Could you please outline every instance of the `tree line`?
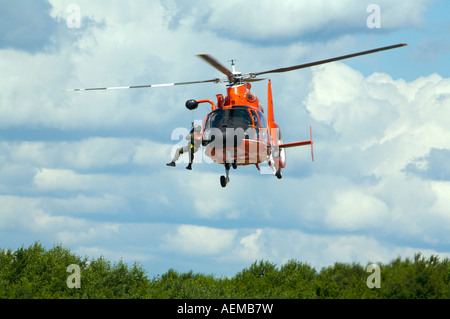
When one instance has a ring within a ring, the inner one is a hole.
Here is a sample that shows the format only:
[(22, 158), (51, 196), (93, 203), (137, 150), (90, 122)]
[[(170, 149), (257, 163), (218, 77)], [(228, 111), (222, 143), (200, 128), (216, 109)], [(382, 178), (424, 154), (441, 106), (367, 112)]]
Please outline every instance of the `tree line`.
[[(368, 268), (356, 263), (336, 263), (319, 271), (307, 264), (292, 259), (279, 267), (269, 261), (259, 260), (230, 278), (196, 273), (192, 271), (182, 273), (170, 268), (166, 273), (149, 278), (142, 266), (136, 263), (131, 266), (121, 261), (113, 263), (101, 257), (92, 261), (85, 257), (79, 257), (60, 245), (47, 249), (37, 242), (27, 248), (21, 247), (15, 251), (0, 249), (0, 298), (29, 299), (33, 298), (42, 299), (106, 299), (119, 298), (142, 299), (269, 299), (275, 298), (288, 299), (357, 299), (361, 298), (394, 299), (429, 299), (433, 298), (446, 299), (450, 298), (450, 259), (433, 255), (427, 258), (418, 252), (412, 259), (397, 258), (386, 264), (379, 264), (379, 288), (369, 288), (370, 274)], [(75, 272), (68, 271), (68, 265), (76, 265), (79, 272), (78, 279)], [(80, 286), (75, 289), (71, 281), (79, 279)]]

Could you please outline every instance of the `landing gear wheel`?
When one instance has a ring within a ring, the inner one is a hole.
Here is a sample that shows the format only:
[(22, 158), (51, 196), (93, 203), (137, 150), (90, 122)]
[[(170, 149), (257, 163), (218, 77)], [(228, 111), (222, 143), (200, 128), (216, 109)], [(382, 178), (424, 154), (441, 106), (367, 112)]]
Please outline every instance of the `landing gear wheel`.
[(237, 169), (237, 160), (234, 160), (232, 164), (233, 169)]
[(230, 180), (229, 176), (229, 172), (231, 165), (229, 162), (226, 162), (224, 163), (226, 174), (224, 177), (223, 174), (220, 178), (220, 182), (222, 187), (226, 187), (227, 184)]
[(226, 187), (227, 183), (229, 182), (229, 178), (226, 178), (226, 177), (222, 175), (220, 178), (220, 182), (222, 187)]
[(275, 174), (278, 179), (281, 179), (282, 177), (282, 173), (280, 167), (278, 170), (277, 168), (276, 174)]

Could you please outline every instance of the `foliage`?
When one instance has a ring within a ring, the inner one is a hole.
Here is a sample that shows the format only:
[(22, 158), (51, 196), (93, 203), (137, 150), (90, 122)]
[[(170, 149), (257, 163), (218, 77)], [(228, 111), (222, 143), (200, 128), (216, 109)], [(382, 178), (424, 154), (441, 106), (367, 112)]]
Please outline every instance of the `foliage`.
[[(324, 268), (319, 272), (307, 264), (292, 259), (279, 267), (265, 260), (257, 261), (230, 278), (217, 278), (212, 275), (197, 274), (192, 271), (185, 273), (180, 273), (173, 269), (168, 270), (165, 274), (149, 279), (141, 266), (135, 264), (131, 267), (121, 261), (113, 264), (101, 257), (96, 260), (91, 260), (77, 256), (59, 245), (47, 250), (38, 242), (27, 248), (22, 247), (14, 251), (0, 249), (0, 298), (27, 298), (48, 299), (69, 298), (82, 299), (141, 298), (168, 299), (240, 299), (248, 298), (257, 299), (280, 298), (286, 299), (317, 298), (387, 298), (391, 299), (442, 298), (450, 298), (450, 262), (448, 258), (442, 260), (437, 256), (425, 257), (419, 253), (411, 260), (398, 258), (385, 265), (379, 264), (381, 275), (381, 288), (368, 288), (366, 282), (370, 274), (362, 265), (340, 263)], [(67, 271), (67, 267), (72, 264), (80, 266), (81, 288), (68, 288), (67, 280), (71, 273)]]
[[(0, 298), (22, 298), (27, 299), (32, 298), (41, 299), (74, 298), (142, 298), (149, 285), (143, 269), (136, 265), (130, 268), (121, 261), (114, 265), (102, 258), (91, 262), (86, 258), (82, 259), (58, 245), (47, 251), (41, 244), (35, 243), (27, 249), (21, 248), (14, 252), (10, 250), (0, 250)], [(67, 267), (72, 264), (79, 265), (81, 272), (81, 289), (68, 289), (67, 280), (71, 273), (67, 272)]]

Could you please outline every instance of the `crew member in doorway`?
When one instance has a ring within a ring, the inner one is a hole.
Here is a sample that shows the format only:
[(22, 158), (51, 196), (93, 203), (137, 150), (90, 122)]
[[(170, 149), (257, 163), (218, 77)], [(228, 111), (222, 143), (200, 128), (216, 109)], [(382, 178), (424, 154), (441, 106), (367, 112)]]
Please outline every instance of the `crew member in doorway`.
[(194, 159), (194, 155), (198, 150), (202, 142), (201, 127), (200, 125), (195, 125), (192, 129), (190, 133), (186, 136), (186, 140), (190, 141), (189, 142), (188, 146), (178, 148), (175, 153), (173, 160), (165, 165), (174, 167), (176, 166), (176, 162), (179, 158), (181, 154), (185, 153), (190, 152), (190, 161), (186, 169), (191, 170), (192, 170), (192, 164)]

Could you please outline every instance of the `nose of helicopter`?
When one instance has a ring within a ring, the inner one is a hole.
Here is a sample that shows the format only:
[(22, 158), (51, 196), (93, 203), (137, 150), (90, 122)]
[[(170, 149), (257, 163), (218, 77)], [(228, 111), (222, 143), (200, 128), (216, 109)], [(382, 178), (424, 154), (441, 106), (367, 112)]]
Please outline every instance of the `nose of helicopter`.
[(235, 148), (241, 145), (243, 140), (245, 137), (245, 131), (241, 128), (231, 128), (227, 127), (222, 129), (221, 130), (223, 146), (225, 148)]

